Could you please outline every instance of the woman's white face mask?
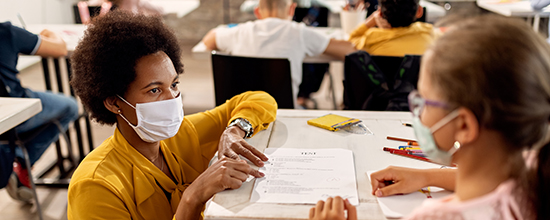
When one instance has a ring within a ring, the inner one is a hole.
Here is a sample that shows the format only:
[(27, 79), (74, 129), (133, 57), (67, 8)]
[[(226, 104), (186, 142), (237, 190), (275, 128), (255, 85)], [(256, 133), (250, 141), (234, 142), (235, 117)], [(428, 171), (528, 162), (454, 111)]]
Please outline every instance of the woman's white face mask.
[(143, 141), (151, 143), (157, 142), (166, 139), (170, 138), (176, 135), (184, 118), (184, 112), (181, 98), (178, 94), (177, 98), (167, 100), (144, 103), (137, 103), (135, 107), (128, 102), (123, 98), (121, 96), (117, 95), (123, 101), (136, 110), (137, 121), (137, 125), (131, 124), (119, 111), (119, 114), (134, 130)]

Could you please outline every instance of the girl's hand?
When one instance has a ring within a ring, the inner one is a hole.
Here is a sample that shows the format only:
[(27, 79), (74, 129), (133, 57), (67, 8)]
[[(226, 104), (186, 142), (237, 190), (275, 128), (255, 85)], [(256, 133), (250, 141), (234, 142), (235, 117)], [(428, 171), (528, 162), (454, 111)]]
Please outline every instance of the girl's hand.
[(373, 173), (372, 172), (370, 179), (371, 179), (372, 191), (373, 195), (380, 197), (393, 195), (398, 194), (404, 194), (411, 193), (420, 189), (424, 187), (428, 186), (427, 175), (426, 170), (391, 166), (387, 168)]
[(258, 167), (262, 167), (264, 165), (263, 161), (267, 161), (268, 159), (265, 155), (249, 144), (243, 139), (245, 132), (238, 127), (236, 125), (225, 130), (222, 135), (218, 147), (218, 160), (226, 157), (234, 159), (239, 161), (239, 155), (242, 155)]
[[(330, 197), (325, 202), (321, 200), (317, 203), (316, 207), (310, 208), (309, 219), (312, 220), (357, 220), (357, 215), (356, 208), (352, 205), (351, 205), (347, 199), (345, 200), (338, 196), (334, 198)], [(344, 210), (347, 210), (347, 219), (344, 211)]]

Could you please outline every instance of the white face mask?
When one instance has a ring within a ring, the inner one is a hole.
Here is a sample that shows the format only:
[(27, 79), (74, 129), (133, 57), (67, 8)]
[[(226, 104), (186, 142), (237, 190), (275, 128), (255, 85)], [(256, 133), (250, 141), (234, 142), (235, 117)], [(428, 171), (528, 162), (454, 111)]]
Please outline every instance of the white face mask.
[(134, 130), (143, 141), (151, 143), (170, 138), (176, 135), (184, 118), (184, 114), (181, 97), (179, 96), (173, 99), (166, 100), (146, 103), (137, 103), (135, 107), (133, 106), (123, 98), (121, 96), (117, 95), (123, 101), (136, 110), (137, 121), (137, 125), (131, 124), (121, 113), (119, 114)]

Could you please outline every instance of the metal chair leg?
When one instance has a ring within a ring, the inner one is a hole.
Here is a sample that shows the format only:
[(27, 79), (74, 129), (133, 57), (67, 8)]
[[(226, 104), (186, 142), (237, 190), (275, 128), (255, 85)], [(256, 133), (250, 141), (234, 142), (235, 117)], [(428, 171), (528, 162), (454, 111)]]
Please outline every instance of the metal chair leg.
[(34, 182), (34, 179), (32, 175), (31, 168), (30, 160), (26, 147), (22, 145), (19, 145), (23, 153), (26, 167), (28, 172), (28, 176), (32, 190), (38, 215), (40, 220), (43, 220), (43, 216), (41, 206), (37, 195), (36, 186)]
[(335, 89), (332, 75), (330, 71), (327, 71), (327, 73), (329, 77), (329, 90), (331, 90), (332, 99), (333, 105), (334, 110), (337, 110), (337, 105), (336, 100)]

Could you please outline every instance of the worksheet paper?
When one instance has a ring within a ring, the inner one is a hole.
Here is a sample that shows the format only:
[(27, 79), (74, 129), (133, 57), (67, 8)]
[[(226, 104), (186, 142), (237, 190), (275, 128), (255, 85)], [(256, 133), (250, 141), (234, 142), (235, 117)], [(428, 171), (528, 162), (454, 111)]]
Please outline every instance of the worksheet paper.
[[(444, 197), (448, 196), (453, 193), (438, 187), (428, 187), (421, 190), (416, 191), (412, 193), (403, 195), (396, 195), (384, 197), (376, 197), (380, 207), (382, 211), (387, 218), (401, 218), (406, 216), (410, 214), (415, 209), (421, 206), (423, 202), (429, 199), (440, 199)], [(370, 175), (377, 171), (369, 171), (366, 174), (370, 180)]]
[(345, 199), (347, 198), (353, 206), (359, 204), (358, 198), (354, 160), (352, 151), (344, 149), (300, 149), (278, 148), (267, 148), (264, 153), (269, 159), (259, 171), (265, 173), (265, 177), (256, 179), (254, 189), (251, 198), (251, 202), (264, 203), (307, 204), (315, 204), (320, 200), (324, 200), (331, 196), (340, 196)]

